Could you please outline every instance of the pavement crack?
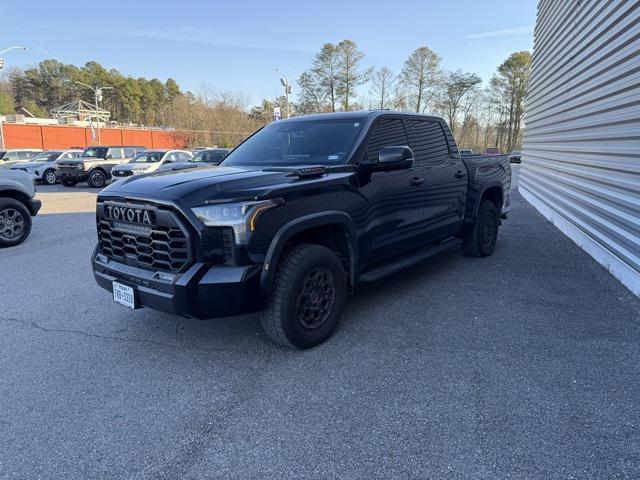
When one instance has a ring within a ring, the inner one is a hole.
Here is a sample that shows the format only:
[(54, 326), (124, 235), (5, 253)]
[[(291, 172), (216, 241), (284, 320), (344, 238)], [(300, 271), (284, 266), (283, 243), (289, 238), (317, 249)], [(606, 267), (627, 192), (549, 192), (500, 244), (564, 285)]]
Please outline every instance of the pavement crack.
[(144, 343), (178, 350), (189, 349), (197, 350), (209, 353), (213, 350), (190, 345), (187, 346), (178, 344), (172, 344), (146, 339), (105, 335), (91, 333), (80, 330), (66, 329), (50, 328), (42, 326), (33, 321), (26, 320), (22, 320), (14, 318), (0, 317), (0, 322), (15, 323), (25, 325), (35, 329), (50, 333), (56, 333), (75, 334), (90, 338), (120, 342), (125, 342)]

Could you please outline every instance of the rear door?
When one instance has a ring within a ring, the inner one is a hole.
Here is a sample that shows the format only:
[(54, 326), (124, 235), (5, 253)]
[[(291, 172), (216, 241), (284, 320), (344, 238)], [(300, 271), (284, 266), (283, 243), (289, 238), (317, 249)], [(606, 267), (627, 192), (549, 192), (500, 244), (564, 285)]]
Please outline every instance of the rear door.
[(429, 242), (439, 240), (457, 233), (463, 220), (468, 178), (466, 174), (466, 168), (456, 152), (451, 152), (441, 123), (430, 119), (411, 118), (407, 120), (410, 134), (410, 145), (414, 153), (416, 164), (416, 171), (420, 177), (424, 178), (425, 192), (425, 198), (421, 216), (425, 238)]

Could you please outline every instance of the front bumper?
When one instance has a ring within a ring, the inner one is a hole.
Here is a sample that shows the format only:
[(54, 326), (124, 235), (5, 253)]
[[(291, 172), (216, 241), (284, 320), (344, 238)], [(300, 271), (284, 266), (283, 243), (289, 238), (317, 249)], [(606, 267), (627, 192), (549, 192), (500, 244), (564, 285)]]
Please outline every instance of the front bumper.
[(41, 200), (33, 198), (27, 201), (27, 207), (29, 210), (32, 216), (36, 216), (42, 205), (42, 204)]
[(86, 181), (88, 178), (88, 172), (84, 171), (57, 171), (56, 173), (57, 177), (60, 181), (65, 180), (80, 182)]
[(96, 248), (92, 257), (94, 276), (99, 286), (111, 292), (114, 281), (133, 287), (136, 295), (136, 302), (142, 306), (169, 313), (201, 319), (215, 318), (254, 312), (264, 308), (266, 296), (260, 286), (261, 265), (241, 266), (211, 266), (205, 263), (197, 262), (184, 272), (179, 274), (172, 274), (144, 269), (117, 262), (99, 253)]

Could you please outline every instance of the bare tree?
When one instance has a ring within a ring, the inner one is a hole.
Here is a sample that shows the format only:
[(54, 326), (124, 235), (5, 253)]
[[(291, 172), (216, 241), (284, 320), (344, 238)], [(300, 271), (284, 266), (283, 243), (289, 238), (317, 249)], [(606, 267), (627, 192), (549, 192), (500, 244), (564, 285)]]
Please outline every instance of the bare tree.
[(348, 111), (350, 107), (350, 102), (351, 98), (356, 96), (356, 87), (357, 87), (367, 82), (372, 69), (362, 69), (361, 64), (365, 56), (364, 52), (358, 49), (356, 43), (350, 40), (343, 40), (336, 47), (338, 62), (338, 71), (336, 87), (336, 92), (340, 100), (343, 110)]
[(409, 103), (413, 105), (413, 109), (418, 113), (423, 112), (436, 92), (435, 88), (438, 83), (439, 71), (439, 67), (441, 59), (436, 53), (427, 47), (424, 46), (417, 49), (405, 60), (400, 77), (400, 82), (404, 89), (408, 99)]
[(371, 80), (371, 93), (375, 100), (377, 106), (381, 109), (387, 108), (390, 102), (396, 80), (392, 71), (386, 67), (382, 67), (373, 73)]

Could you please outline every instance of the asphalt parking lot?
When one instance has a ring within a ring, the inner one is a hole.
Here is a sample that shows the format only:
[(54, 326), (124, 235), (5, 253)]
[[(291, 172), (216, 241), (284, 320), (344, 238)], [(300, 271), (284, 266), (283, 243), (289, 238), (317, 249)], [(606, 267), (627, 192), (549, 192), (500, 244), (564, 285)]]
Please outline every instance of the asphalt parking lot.
[(26, 244), (0, 252), (0, 479), (160, 478), (282, 479), (497, 478), (639, 478), (640, 466), (640, 301), (515, 194), (513, 210), (502, 228), (496, 255), (485, 259), (469, 259), (454, 251), (383, 281), (360, 288), (349, 304), (336, 334), (327, 343), (307, 352), (278, 349), (263, 335), (254, 315), (208, 321), (187, 320), (145, 309), (130, 311), (113, 303), (108, 293), (95, 286), (88, 261), (95, 242), (93, 192), (85, 188), (40, 187), (45, 205)]

